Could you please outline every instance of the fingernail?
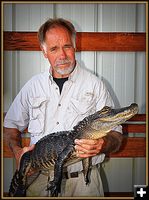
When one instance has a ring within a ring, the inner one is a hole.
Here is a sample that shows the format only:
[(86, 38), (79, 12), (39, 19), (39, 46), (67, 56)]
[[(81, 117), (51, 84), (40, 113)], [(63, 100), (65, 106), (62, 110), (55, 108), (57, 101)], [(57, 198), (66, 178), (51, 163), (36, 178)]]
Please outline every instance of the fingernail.
[(77, 139), (75, 139), (75, 143), (78, 144), (79, 142), (79, 140)]

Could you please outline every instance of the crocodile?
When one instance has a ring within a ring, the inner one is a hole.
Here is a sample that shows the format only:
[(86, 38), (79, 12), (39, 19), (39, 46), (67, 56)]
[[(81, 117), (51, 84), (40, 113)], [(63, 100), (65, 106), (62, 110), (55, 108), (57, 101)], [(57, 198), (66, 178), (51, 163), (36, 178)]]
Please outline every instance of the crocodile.
[(87, 116), (69, 131), (64, 131), (52, 133), (40, 139), (36, 144), (34, 149), (23, 154), (20, 163), (20, 167), (16, 171), (12, 179), (10, 186), (9, 192), (9, 196), (13, 197), (14, 196), (26, 196), (27, 184), (27, 175), (30, 169), (36, 169), (37, 171), (46, 170), (44, 171), (54, 170), (54, 179), (47, 184), (47, 190), (49, 190), (52, 196), (57, 196), (60, 191), (61, 184), (63, 171), (63, 168), (68, 166), (81, 160), (82, 161), (84, 176), (86, 184), (90, 183), (89, 182), (88, 175), (90, 168), (90, 158), (78, 158), (76, 154), (74, 140), (83, 138), (88, 139), (98, 139), (103, 137), (115, 127), (123, 123), (135, 115), (138, 111), (138, 105), (135, 103), (133, 103), (129, 106), (125, 107), (116, 109), (111, 109), (113, 108), (107, 106), (91, 115)]

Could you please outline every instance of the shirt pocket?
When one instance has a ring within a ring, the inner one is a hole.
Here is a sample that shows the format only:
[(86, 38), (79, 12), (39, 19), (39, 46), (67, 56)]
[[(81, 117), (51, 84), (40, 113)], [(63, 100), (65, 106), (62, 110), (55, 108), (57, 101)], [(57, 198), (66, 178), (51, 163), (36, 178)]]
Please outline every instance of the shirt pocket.
[(71, 98), (71, 99), (68, 106), (67, 113), (67, 121), (66, 119), (67, 125), (67, 129), (72, 129), (78, 122), (82, 120), (87, 116), (94, 113), (96, 110), (96, 102), (94, 98), (91, 99), (89, 95), (87, 99), (87, 96), (86, 98), (82, 97), (84, 98), (75, 99), (77, 98)]
[(95, 105), (94, 101), (88, 102), (84, 100), (80, 100), (74, 99), (72, 98), (70, 102), (71, 107), (73, 112), (74, 112), (78, 115), (87, 115), (88, 113), (92, 113), (95, 111), (93, 111), (95, 107)]
[(40, 133), (44, 132), (45, 122), (46, 106), (46, 105), (48, 101), (46, 97), (39, 97), (35, 98), (32, 98), (31, 101), (31, 105), (29, 110), (30, 114), (30, 118), (28, 130), (31, 134), (35, 135), (42, 134)]

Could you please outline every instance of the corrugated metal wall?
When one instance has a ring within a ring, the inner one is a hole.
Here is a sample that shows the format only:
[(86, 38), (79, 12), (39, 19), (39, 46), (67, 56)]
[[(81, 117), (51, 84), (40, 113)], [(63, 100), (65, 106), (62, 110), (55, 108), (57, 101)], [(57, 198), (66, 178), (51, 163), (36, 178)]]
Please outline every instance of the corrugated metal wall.
[[(41, 24), (50, 17), (62, 17), (72, 21), (78, 31), (86, 32), (92, 32), (96, 31), (103, 32), (145, 32), (146, 27), (145, 12), (146, 11), (144, 3), (137, 4), (135, 3), (122, 3), (118, 4), (100, 3), (87, 3), (83, 4), (79, 3), (43, 3), (39, 4), (23, 3), (4, 3), (4, 31), (37, 31)], [(77, 58), (81, 64), (102, 78), (109, 89), (117, 107), (121, 106), (125, 106), (133, 102), (139, 103), (139, 113), (145, 113), (146, 98), (145, 93), (146, 89), (145, 78), (146, 74), (145, 59), (145, 52), (81, 52), (77, 54)], [(4, 112), (7, 111), (12, 101), (20, 89), (28, 79), (30, 79), (33, 75), (45, 70), (49, 64), (44, 58), (41, 52), (33, 52), (21, 51), (11, 52), (6, 51), (4, 54)], [(141, 158), (133, 159), (129, 158), (121, 159), (113, 158), (109, 161), (104, 163), (102, 167), (102, 173), (105, 190), (111, 192), (120, 191), (133, 191), (133, 184), (145, 184), (145, 159)], [(8, 191), (9, 183), (12, 176), (12, 169), (14, 165), (12, 159), (4, 159), (4, 175), (5, 179), (4, 184), (4, 191)]]

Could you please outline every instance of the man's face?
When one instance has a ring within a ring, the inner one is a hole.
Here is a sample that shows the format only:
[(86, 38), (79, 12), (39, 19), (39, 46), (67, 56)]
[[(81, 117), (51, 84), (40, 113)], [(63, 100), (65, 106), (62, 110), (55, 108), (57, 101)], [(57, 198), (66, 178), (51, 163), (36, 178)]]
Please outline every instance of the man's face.
[(44, 54), (45, 57), (48, 58), (49, 61), (52, 67), (52, 73), (53, 77), (57, 78), (68, 77), (69, 75), (73, 70), (75, 66), (75, 50), (72, 39), (70, 34), (65, 28), (61, 27), (54, 27), (46, 32), (45, 43), (43, 50)]

